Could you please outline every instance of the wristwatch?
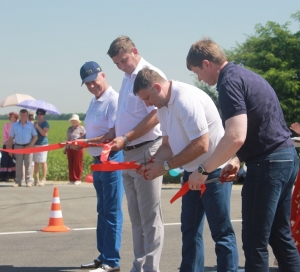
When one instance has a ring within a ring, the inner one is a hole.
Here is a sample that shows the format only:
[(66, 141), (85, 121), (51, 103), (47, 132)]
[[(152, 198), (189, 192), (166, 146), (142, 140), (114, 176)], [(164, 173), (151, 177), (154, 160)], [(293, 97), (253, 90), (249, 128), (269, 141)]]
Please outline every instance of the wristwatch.
[(168, 161), (165, 161), (163, 162), (164, 168), (167, 172), (168, 170), (169, 172), (170, 168), (167, 162)]
[(126, 146), (131, 144), (131, 142), (129, 142), (127, 137), (125, 136), (127, 135), (122, 135), (123, 138), (125, 143), (125, 148)]
[(203, 165), (201, 163), (198, 168), (198, 172), (203, 175), (209, 175), (210, 173), (205, 171), (205, 169)]

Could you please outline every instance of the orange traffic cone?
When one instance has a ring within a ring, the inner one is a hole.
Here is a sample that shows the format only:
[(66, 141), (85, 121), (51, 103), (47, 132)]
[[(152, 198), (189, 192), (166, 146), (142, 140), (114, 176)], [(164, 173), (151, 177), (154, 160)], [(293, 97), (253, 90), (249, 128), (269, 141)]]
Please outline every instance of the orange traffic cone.
[(59, 195), (57, 186), (54, 189), (52, 203), (50, 214), (49, 225), (43, 229), (42, 230), (42, 231), (47, 232), (66, 232), (70, 231), (70, 229), (64, 225), (61, 208)]

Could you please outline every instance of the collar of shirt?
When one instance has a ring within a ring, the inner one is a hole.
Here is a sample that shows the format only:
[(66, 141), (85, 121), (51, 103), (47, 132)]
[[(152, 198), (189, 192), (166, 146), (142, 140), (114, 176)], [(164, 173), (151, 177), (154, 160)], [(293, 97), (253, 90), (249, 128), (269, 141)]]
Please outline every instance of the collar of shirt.
[(176, 84), (177, 86), (176, 81), (172, 80), (171, 81), (171, 93), (170, 98), (168, 104), (169, 106), (169, 104), (173, 104), (175, 100), (175, 94)]
[[(27, 120), (24, 124), (26, 124), (31, 123), (31, 122)], [(18, 123), (22, 125), (21, 121), (19, 120), (18, 119)]]
[(148, 65), (148, 61), (147, 63), (141, 56), (141, 58), (138, 64), (135, 69), (131, 74), (126, 74), (125, 72), (125, 77), (130, 78), (134, 75), (136, 76), (139, 71), (143, 68)]
[(105, 100), (105, 99), (108, 95), (108, 93), (112, 91), (112, 87), (110, 85), (109, 88), (105, 90), (103, 94), (97, 99), (95, 98), (97, 97), (93, 97), (92, 102), (96, 102), (97, 101), (101, 102)]

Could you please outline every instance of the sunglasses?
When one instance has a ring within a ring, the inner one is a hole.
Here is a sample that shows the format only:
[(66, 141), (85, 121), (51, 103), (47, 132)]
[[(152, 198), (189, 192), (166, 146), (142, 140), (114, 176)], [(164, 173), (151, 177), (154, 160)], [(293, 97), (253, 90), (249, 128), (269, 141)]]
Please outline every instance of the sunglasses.
[(45, 115), (42, 113), (35, 113), (38, 115)]

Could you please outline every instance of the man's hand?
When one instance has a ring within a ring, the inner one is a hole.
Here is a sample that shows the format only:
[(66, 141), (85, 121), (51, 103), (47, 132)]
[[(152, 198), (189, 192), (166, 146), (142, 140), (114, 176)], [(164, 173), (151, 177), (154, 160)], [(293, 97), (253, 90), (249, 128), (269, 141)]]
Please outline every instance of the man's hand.
[(235, 180), (238, 172), (240, 168), (240, 162), (238, 158), (237, 157), (233, 157), (228, 163), (222, 170), (220, 176), (220, 181), (223, 182), (227, 182)]
[(189, 180), (188, 181), (190, 190), (201, 190), (201, 186), (203, 185), (206, 180), (208, 176), (207, 175), (203, 175), (198, 172), (198, 170), (196, 170), (189, 176)]
[(299, 135), (300, 135), (300, 124), (298, 122), (294, 122), (296, 123), (291, 124), (290, 129), (294, 131)]
[(156, 178), (165, 174), (166, 172), (163, 165), (163, 161), (155, 159), (152, 159), (152, 161), (141, 168), (137, 173), (144, 176), (146, 180), (152, 180)]
[(121, 135), (120, 137), (118, 137), (114, 139), (109, 143), (111, 146), (111, 150), (114, 151), (118, 151), (124, 148), (125, 146), (125, 141)]

